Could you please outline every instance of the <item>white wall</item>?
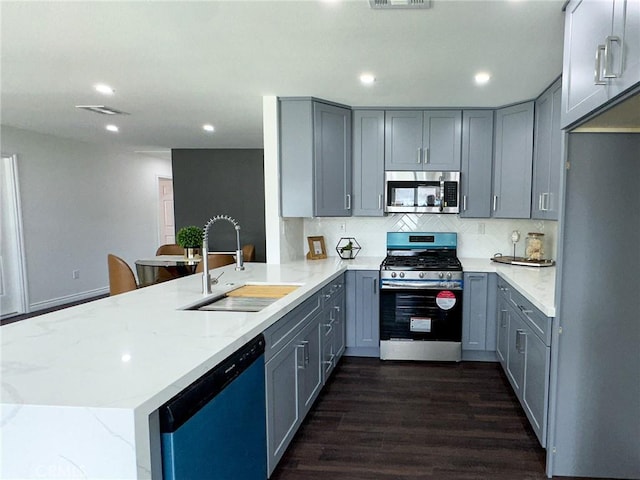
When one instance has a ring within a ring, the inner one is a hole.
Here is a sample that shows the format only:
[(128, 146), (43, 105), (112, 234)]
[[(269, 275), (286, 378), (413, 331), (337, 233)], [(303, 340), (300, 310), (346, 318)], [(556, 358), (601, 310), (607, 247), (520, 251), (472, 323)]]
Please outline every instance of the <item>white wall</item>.
[[(84, 143), (9, 127), (2, 126), (2, 154), (17, 154), (26, 257), (29, 306), (32, 311), (108, 292), (107, 253), (113, 253), (125, 259), (135, 272), (135, 259), (153, 256), (158, 245), (158, 203), (157, 176), (171, 177), (171, 163), (169, 159), (159, 159), (108, 146)], [(80, 270), (79, 279), (72, 279), (72, 270)]]

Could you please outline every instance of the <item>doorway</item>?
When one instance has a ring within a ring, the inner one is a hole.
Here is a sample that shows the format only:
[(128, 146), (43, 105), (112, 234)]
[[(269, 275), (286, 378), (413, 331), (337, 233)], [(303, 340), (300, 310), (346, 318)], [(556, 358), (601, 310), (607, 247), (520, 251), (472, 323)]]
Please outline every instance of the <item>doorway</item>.
[(0, 203), (2, 212), (0, 230), (0, 311), (2, 319), (22, 314), (27, 313), (26, 288), (26, 278), (20, 202), (17, 169), (17, 155), (2, 155), (2, 165), (0, 169)]
[(159, 207), (159, 245), (175, 243), (175, 225), (174, 206), (173, 183), (172, 178), (162, 177), (158, 177)]

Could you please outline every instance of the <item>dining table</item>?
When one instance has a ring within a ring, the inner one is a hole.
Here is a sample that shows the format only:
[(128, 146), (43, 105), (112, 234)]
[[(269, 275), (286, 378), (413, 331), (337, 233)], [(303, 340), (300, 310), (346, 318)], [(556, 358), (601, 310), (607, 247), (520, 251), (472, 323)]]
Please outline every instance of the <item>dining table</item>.
[(197, 265), (201, 260), (200, 256), (186, 258), (184, 255), (159, 255), (152, 257), (136, 260), (135, 264), (137, 273), (139, 286), (142, 287), (162, 282), (189, 275), (194, 274), (196, 269)]

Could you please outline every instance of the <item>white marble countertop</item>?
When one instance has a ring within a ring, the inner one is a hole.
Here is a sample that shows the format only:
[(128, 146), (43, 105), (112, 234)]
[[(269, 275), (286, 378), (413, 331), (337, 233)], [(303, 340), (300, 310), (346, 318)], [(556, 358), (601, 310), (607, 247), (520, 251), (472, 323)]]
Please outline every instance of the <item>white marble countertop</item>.
[[(247, 283), (298, 284), (298, 289), (257, 313), (188, 311), (180, 309), (203, 300), (200, 275), (194, 275), (2, 326), (2, 385), (0, 409), (3, 441), (1, 447), (0, 478), (150, 478), (149, 415), (173, 396), (294, 308), (332, 279), (347, 269), (378, 270), (383, 257), (359, 257), (349, 261), (330, 256), (327, 260), (293, 262), (285, 265), (246, 263), (246, 271), (236, 272), (233, 265), (216, 269), (212, 274), (224, 273), (211, 295), (217, 295)], [(534, 269), (498, 265), (486, 260), (461, 258), (465, 271), (496, 272), (520, 291), (547, 315), (552, 316), (555, 268)]]

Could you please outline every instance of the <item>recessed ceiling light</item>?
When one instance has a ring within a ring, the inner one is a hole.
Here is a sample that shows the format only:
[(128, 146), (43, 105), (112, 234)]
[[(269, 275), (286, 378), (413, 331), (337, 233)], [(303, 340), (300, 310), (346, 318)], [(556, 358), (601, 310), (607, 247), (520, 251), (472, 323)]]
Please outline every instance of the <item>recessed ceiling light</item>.
[(374, 75), (369, 73), (365, 73), (360, 75), (360, 80), (362, 84), (367, 85), (371, 85), (375, 83), (376, 79)]
[(110, 124), (105, 126), (106, 130), (110, 131), (111, 132), (118, 132), (119, 130), (119, 129), (116, 125)]
[(107, 95), (113, 95), (116, 91), (111, 87), (105, 84), (96, 84), (94, 87), (97, 92)]
[(485, 72), (479, 72), (474, 77), (476, 84), (481, 85), (488, 83), (491, 77), (489, 73)]
[(210, 124), (206, 124), (201, 128), (207, 132), (214, 132), (215, 130), (214, 126)]

